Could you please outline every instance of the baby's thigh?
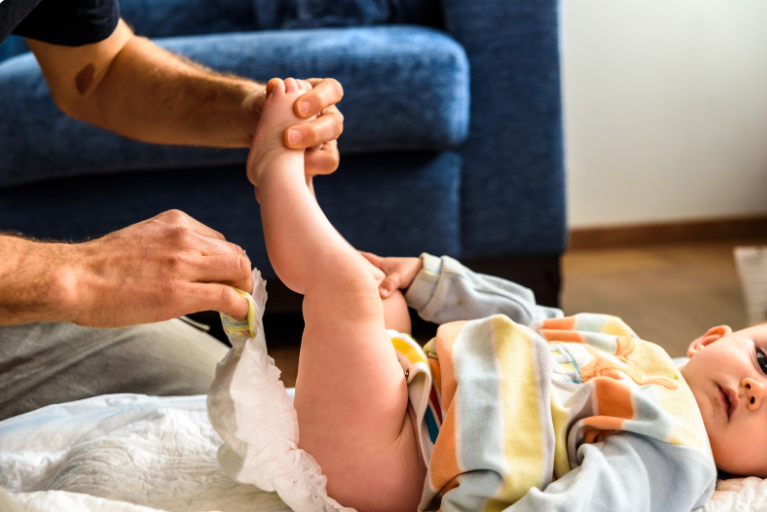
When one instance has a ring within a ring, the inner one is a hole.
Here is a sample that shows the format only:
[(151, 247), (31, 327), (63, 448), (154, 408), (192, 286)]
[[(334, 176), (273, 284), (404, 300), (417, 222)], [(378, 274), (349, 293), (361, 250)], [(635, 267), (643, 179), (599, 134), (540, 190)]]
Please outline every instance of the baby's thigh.
[[(419, 452), (407, 414), (408, 398), (406, 381), (384, 324), (384, 311), (374, 280), (358, 289), (354, 282), (348, 281), (342, 286), (308, 290), (304, 300), (304, 314), (306, 325), (302, 342), (296, 386), (295, 406), (299, 423), (299, 446), (316, 458), (328, 480), (328, 493), (343, 504), (365, 510), (398, 510), (389, 506), (379, 508), (372, 504), (401, 504), (400, 498), (391, 503), (392, 490), (407, 491), (408, 495), (421, 495), (404, 486), (410, 486), (419, 473)], [(396, 474), (394, 480), (386, 476), (391, 470)]]
[[(302, 443), (317, 441), (319, 450), (345, 449), (350, 434), (354, 440), (356, 435), (374, 442), (397, 438), (407, 410), (407, 383), (384, 324), (383, 308), (379, 300), (377, 305), (378, 315), (351, 313), (356, 309), (331, 295), (316, 297), (307, 294), (304, 303), (305, 328), (299, 359), (295, 404), (299, 417)], [(340, 445), (333, 447), (329, 440), (337, 439)], [(357, 303), (367, 301), (367, 297), (358, 297)]]
[(388, 329), (393, 329), (401, 333), (405, 333), (410, 334), (412, 330), (408, 307), (404, 296), (400, 290), (395, 290), (390, 296), (383, 300), (384, 318), (385, 327)]

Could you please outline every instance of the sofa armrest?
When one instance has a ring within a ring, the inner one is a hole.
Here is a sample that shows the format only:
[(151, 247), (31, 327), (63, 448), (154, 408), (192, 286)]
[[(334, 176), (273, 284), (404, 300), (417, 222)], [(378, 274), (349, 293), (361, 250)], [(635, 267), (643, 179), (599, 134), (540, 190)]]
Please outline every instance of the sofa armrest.
[(0, 63), (14, 57), (30, 51), (28, 46), (22, 37), (14, 35), (12, 35), (0, 44)]
[(463, 148), (462, 237), (464, 257), (530, 254), (556, 254), (564, 252), (566, 241), (565, 200), (557, 0), (442, 0), (446, 29), (464, 48), (470, 61), (471, 97), (469, 138)]

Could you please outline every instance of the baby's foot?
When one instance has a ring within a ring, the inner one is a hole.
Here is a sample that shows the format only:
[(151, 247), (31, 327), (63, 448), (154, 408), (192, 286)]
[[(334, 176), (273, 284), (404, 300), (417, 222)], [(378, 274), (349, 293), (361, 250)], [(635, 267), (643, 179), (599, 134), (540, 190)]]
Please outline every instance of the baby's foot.
[(302, 119), (296, 116), (293, 111), (293, 106), (297, 98), (312, 88), (311, 84), (305, 81), (288, 78), (275, 86), (265, 102), (256, 130), (248, 159), (247, 170), (249, 180), (257, 187), (260, 182), (262, 173), (269, 163), (279, 156), (291, 152), (299, 152), (303, 154), (304, 150), (291, 149), (286, 146), (283, 139), (283, 135), (288, 127), (303, 122), (310, 121), (315, 118)]

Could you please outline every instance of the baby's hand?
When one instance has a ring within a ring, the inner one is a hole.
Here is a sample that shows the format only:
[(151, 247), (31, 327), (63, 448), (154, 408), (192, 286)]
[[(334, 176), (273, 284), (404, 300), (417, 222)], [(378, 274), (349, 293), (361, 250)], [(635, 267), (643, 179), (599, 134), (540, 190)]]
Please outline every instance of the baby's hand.
[(295, 100), (313, 87), (309, 82), (289, 78), (284, 81), (272, 81), (274, 84), (268, 97), (264, 103), (260, 119), (257, 126), (247, 163), (247, 172), (249, 180), (257, 186), (260, 181), (262, 172), (269, 162), (280, 155), (289, 152), (299, 152), (303, 155), (304, 149), (291, 149), (286, 146), (285, 136), (287, 128), (296, 124), (313, 120), (316, 116), (304, 119), (297, 117), (294, 112), (293, 107)]
[(391, 257), (383, 258), (371, 253), (360, 251), (361, 254), (374, 266), (380, 269), (386, 274), (386, 278), (381, 281), (379, 285), (379, 292), (382, 298), (386, 298), (390, 296), (392, 292), (398, 289), (405, 290), (409, 287), (422, 267), (422, 261), (420, 258), (408, 257)]

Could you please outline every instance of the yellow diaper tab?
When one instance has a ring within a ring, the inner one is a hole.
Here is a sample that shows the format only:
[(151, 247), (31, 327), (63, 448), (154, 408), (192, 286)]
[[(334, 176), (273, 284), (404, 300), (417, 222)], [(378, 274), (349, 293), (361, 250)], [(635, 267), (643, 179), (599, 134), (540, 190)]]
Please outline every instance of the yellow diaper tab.
[(246, 318), (241, 321), (238, 321), (228, 314), (224, 313), (220, 313), (220, 315), (225, 333), (230, 336), (239, 336), (251, 338), (255, 337), (256, 333), (257, 319), (257, 307), (251, 295), (245, 291), (235, 288), (236, 292), (247, 299), (248, 303), (248, 313)]

